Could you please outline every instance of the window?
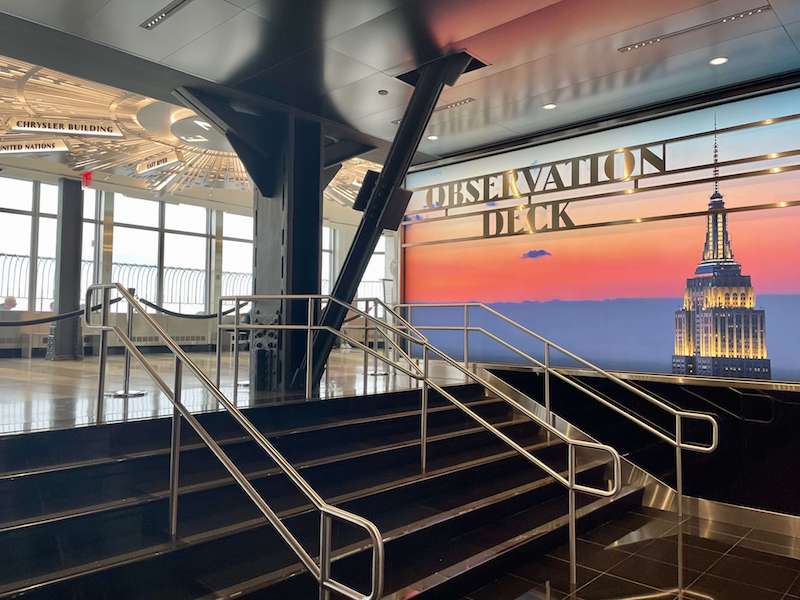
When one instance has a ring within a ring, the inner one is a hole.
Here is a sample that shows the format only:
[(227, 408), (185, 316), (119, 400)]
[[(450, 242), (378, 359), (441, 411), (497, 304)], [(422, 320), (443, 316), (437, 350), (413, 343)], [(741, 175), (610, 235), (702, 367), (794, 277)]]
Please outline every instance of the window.
[(334, 250), (335, 230), (327, 226), (323, 226), (322, 231), (321, 284), (321, 294), (326, 295), (331, 293), (332, 280), (334, 272)]
[(358, 289), (358, 297), (383, 299), (383, 281), (386, 277), (386, 236), (381, 236), (369, 261), (363, 277)]
[(39, 217), (37, 265), (36, 274), (36, 296), (32, 309), (39, 311), (54, 311), (55, 287), (56, 246), (57, 226), (57, 219), (52, 217)]
[(164, 233), (163, 299), (163, 306), (168, 309), (186, 313), (199, 313), (204, 312), (206, 305), (206, 271), (207, 237), (200, 236)]
[[(253, 228), (253, 217), (239, 215), (225, 212), (223, 217), (222, 266), (221, 295), (224, 296), (253, 294), (253, 278), (252, 274), (253, 260)], [(231, 305), (225, 304), (226, 309)]]
[(114, 223), (145, 226), (154, 228), (159, 226), (159, 202), (147, 200), (130, 197), (120, 194), (116, 194), (114, 202)]
[[(134, 288), (137, 295), (152, 301), (157, 301), (158, 267), (158, 232), (122, 226), (114, 226), (113, 231), (112, 274), (112, 281), (120, 283), (129, 288)], [(114, 305), (115, 310), (122, 311), (126, 310), (123, 302)]]
[(30, 212), (32, 210), (33, 190), (33, 183), (29, 181), (25, 181), (7, 178), (0, 178), (0, 208), (8, 208), (17, 210)]
[(204, 235), (207, 231), (207, 210), (202, 207), (184, 204), (179, 204), (165, 203), (165, 229), (172, 230), (199, 233)]

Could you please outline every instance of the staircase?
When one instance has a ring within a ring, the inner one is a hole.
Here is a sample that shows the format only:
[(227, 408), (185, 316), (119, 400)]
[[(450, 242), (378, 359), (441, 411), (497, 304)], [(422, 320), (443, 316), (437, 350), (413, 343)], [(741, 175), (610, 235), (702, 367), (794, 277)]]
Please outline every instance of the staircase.
[[(642, 486), (621, 484), (618, 455), (610, 447), (568, 436), (473, 373), (470, 385), (442, 385), (423, 375), (419, 390), (318, 401), (295, 401), (239, 410), (208, 380), (204, 382), (227, 410), (195, 416), (180, 410), (181, 363), (190, 359), (162, 331), (158, 332), (178, 359), (175, 387), (169, 388), (156, 373), (151, 373), (176, 407), (176, 417), (0, 437), (0, 597), (88, 599), (323, 598), (457, 598), (502, 570), (516, 554), (541, 551), (575, 536), (575, 528), (606, 520), (642, 502)], [(134, 358), (148, 364), (121, 331), (114, 329)], [(136, 299), (117, 285), (117, 292), (136, 306)], [(439, 352), (440, 361), (459, 364)], [(379, 531), (378, 543), (367, 534)], [(180, 440), (179, 463), (174, 450)]]

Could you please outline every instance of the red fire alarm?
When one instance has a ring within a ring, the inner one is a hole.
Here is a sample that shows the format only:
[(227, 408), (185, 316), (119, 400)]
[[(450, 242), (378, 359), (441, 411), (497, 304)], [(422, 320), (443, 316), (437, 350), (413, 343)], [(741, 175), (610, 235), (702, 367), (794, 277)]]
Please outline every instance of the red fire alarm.
[(93, 176), (93, 171), (86, 171), (81, 174), (82, 187), (87, 188), (91, 187)]

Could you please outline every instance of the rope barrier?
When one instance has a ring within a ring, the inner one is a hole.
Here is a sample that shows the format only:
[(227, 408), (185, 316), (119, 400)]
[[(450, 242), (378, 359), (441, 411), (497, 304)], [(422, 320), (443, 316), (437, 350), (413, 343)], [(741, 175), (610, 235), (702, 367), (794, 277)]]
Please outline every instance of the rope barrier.
[[(172, 311), (140, 297), (139, 301), (143, 304), (157, 311), (170, 316), (188, 319), (212, 319), (218, 317), (218, 313), (202, 314), (189, 314)], [(234, 307), (222, 312), (223, 317), (224, 316), (232, 313), (237, 309)]]
[[(0, 327), (21, 327), (49, 323), (78, 317), (84, 314), (84, 309), (78, 309), (76, 310), (47, 317), (43, 317), (35, 319), (16, 321), (0, 321)], [(102, 309), (102, 304), (91, 306), (90, 311), (96, 311)], [(122, 298), (115, 298), (108, 304), (114, 304), (122, 300)]]

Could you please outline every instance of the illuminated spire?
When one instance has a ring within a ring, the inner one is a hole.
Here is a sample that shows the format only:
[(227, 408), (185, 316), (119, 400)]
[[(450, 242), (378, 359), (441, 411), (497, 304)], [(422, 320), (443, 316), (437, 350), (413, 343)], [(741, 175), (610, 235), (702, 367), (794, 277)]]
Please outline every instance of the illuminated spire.
[(714, 119), (714, 144), (713, 157), (714, 167), (713, 171), (714, 175), (714, 195), (719, 195), (719, 168), (718, 164), (719, 154), (718, 149), (717, 126), (717, 118), (715, 112)]

